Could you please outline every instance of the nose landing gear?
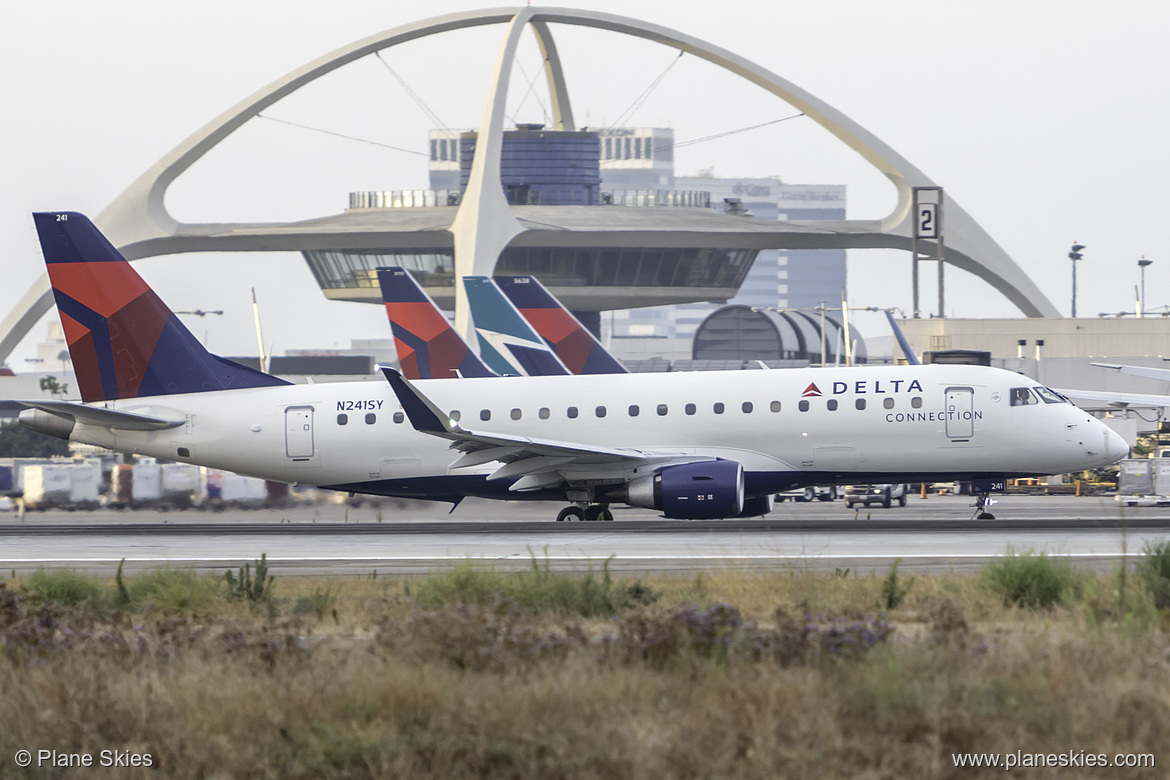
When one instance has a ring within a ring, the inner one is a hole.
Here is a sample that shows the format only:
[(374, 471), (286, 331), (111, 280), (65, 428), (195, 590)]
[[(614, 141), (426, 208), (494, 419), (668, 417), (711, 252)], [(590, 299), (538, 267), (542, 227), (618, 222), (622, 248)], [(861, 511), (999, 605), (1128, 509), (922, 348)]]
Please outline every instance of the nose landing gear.
[(995, 516), (986, 510), (998, 503), (987, 493), (978, 493), (975, 497), (974, 511), (971, 520), (994, 520)]
[(580, 502), (563, 509), (557, 514), (556, 522), (575, 521), (613, 521), (614, 518), (608, 504), (586, 504)]

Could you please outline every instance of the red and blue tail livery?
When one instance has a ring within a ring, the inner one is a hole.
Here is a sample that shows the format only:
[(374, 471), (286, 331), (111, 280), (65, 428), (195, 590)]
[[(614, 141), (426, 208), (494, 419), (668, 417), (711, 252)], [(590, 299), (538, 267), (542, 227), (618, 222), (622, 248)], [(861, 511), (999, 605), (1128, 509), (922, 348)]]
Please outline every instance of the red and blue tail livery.
[(83, 214), (73, 212), (46, 212), (33, 215), (81, 396), (84, 402), (289, 384), (283, 380), (209, 353), (158, 297), (121, 254)]
[(536, 279), (530, 276), (495, 276), (495, 282), (533, 328), (551, 347), (559, 359), (575, 374), (627, 374), (625, 367), (607, 352), (592, 334)]
[(399, 267), (377, 268), (383, 300), (392, 329), (401, 371), (409, 380), (463, 377), (485, 377), (496, 376), (464, 342), (432, 300), (405, 269)]

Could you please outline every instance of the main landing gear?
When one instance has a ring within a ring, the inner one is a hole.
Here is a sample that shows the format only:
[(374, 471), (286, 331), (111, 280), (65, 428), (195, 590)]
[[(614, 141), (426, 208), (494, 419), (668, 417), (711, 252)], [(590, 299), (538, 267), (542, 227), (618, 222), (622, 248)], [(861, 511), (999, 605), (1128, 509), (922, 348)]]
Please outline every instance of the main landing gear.
[(557, 516), (556, 522), (577, 521), (613, 521), (614, 518), (608, 504), (588, 504), (578, 503), (562, 509)]
[(971, 520), (994, 520), (995, 516), (987, 510), (996, 503), (996, 500), (991, 498), (989, 493), (980, 493), (975, 495), (974, 511)]

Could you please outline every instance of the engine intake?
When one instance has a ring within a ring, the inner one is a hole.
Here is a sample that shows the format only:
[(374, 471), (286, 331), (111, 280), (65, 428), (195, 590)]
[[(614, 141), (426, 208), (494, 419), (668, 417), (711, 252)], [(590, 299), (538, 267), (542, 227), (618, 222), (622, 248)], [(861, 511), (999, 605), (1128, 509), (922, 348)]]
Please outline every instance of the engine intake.
[(711, 519), (735, 517), (744, 510), (744, 478), (742, 465), (736, 461), (719, 460), (668, 466), (653, 475), (633, 480), (626, 486), (625, 504), (659, 510), (669, 519)]

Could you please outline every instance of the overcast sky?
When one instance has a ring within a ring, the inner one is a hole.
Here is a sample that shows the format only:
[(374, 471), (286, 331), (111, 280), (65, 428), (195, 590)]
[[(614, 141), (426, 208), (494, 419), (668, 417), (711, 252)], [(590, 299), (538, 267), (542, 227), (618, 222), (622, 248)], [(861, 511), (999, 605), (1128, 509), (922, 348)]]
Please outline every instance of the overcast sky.
[[(1170, 239), (1164, 226), (1170, 206), (1170, 167), (1164, 147), (1170, 118), (1170, 56), (1164, 36), (1170, 28), (1170, 4), (1164, 2), (1006, 1), (741, 0), (733, 4), (593, 0), (576, 6), (653, 21), (728, 48), (806, 89), (870, 130), (947, 190), (1034, 279), (1062, 313), (1069, 314), (1071, 291), (1069, 246), (1075, 239), (1088, 246), (1078, 272), (1078, 314), (1132, 310), (1140, 256), (1154, 260), (1147, 273), (1147, 309), (1170, 305)], [(68, 209), (95, 215), (159, 158), (220, 112), (309, 60), (368, 35), (442, 13), (486, 7), (471, 2), (158, 2), (65, 0), (53, 3), (5, 3), (0, 11), (0, 269), (0, 310), (8, 311), (43, 269), (30, 211)], [(181, 221), (294, 220), (341, 212), (351, 190), (426, 187), (425, 134), (437, 122), (456, 129), (476, 125), (503, 26), (432, 37), (353, 64), (266, 110), (179, 179), (168, 193), (168, 208)], [(555, 27), (578, 123), (672, 126), (679, 142), (787, 117), (789, 106), (711, 66), (655, 44), (596, 31)], [(275, 348), (348, 346), (349, 339), (389, 337), (380, 307), (325, 301), (299, 254), (174, 255), (135, 263), (172, 309), (224, 309), (225, 316), (186, 320), (220, 354), (255, 354), (249, 287), (258, 288), (267, 341)], [(895, 203), (892, 185), (808, 119), (799, 119), (678, 149), (676, 174), (712, 169), (716, 176), (778, 176), (791, 183), (847, 184), (850, 218), (881, 218)], [(903, 252), (853, 251), (849, 258), (850, 301), (854, 304), (910, 307), (910, 260)], [(974, 276), (948, 271), (948, 316), (1017, 316), (1015, 308)], [(544, 121), (547, 103), (542, 82), (528, 90), (540, 61), (530, 40), (510, 83), (510, 114), (515, 121)], [(45, 331), (40, 325), (9, 362), (20, 371)], [(936, 309), (933, 275), (924, 276), (923, 309)], [(665, 73), (658, 88), (627, 117), (645, 88)], [(312, 132), (277, 119), (369, 141)]]

